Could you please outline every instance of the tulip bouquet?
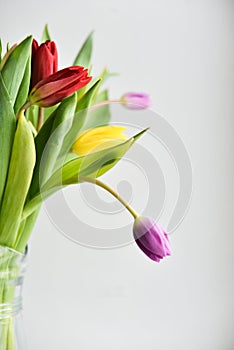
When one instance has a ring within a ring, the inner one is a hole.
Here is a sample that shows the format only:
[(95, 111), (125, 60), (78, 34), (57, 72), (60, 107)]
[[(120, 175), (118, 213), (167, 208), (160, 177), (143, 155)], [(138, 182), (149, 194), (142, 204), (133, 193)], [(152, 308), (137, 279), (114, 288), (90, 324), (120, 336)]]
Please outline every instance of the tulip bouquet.
[[(111, 75), (105, 68), (98, 78), (92, 78), (89, 74), (92, 49), (92, 33), (87, 37), (72, 66), (58, 70), (58, 55), (56, 45), (51, 39), (46, 26), (41, 45), (30, 36), (17, 45), (8, 46), (5, 54), (0, 56), (0, 224), (0, 246), (14, 252), (24, 253), (43, 201), (58, 190), (68, 185), (89, 182), (102, 187), (116, 197), (134, 217), (133, 233), (136, 243), (147, 256), (158, 263), (163, 257), (170, 255), (170, 247), (167, 235), (161, 227), (151, 219), (140, 217), (115, 191), (98, 179), (102, 175), (111, 169), (133, 144), (146, 130), (127, 139), (124, 133), (124, 127), (109, 124), (110, 118), (108, 91), (102, 88), (102, 84)], [(147, 94), (127, 93), (117, 100), (128, 108), (135, 109), (148, 108), (150, 101)], [(12, 336), (12, 325), (10, 321), (5, 324), (0, 337), (0, 350), (16, 350)], [(10, 303), (13, 293), (12, 288), (5, 279), (0, 285), (0, 305)], [(1, 269), (7, 270), (13, 263), (7, 256)], [(0, 252), (0, 257), (7, 253), (3, 248)]]

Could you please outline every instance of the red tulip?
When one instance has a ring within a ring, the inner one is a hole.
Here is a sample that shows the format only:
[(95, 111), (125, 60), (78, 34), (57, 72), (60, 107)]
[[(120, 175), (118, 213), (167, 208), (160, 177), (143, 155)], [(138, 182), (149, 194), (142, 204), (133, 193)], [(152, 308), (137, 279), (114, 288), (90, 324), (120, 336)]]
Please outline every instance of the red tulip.
[(79, 89), (83, 87), (89, 83), (92, 77), (88, 77), (88, 70), (83, 67), (79, 66), (73, 66), (66, 68), (59, 71), (38, 82), (33, 88), (29, 96), (29, 101), (33, 104), (39, 105), (41, 107), (48, 107), (53, 106)]
[(33, 39), (32, 48), (32, 57), (31, 72), (32, 70), (31, 77), (31, 87), (33, 87), (41, 80), (47, 77), (56, 72), (57, 72), (58, 68), (58, 55), (57, 51), (56, 44), (52, 41), (47, 40), (45, 43), (41, 43), (40, 47), (35, 39)]

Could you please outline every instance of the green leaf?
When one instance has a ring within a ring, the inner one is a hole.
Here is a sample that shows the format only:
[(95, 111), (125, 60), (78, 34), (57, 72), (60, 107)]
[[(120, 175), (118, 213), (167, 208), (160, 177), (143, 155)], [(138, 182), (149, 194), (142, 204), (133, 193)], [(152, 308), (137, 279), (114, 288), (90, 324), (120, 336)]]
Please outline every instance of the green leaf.
[(43, 154), (43, 158), (40, 165), (40, 182), (43, 183), (47, 180), (54, 170), (60, 166), (63, 160), (59, 155), (63, 144), (63, 141), (67, 133), (70, 129), (72, 125), (75, 112), (76, 104), (76, 95), (75, 94), (62, 101), (62, 102), (55, 112), (55, 115), (49, 139), (47, 141)]
[(15, 117), (13, 108), (11, 104), (10, 98), (7, 91), (0, 72), (0, 138), (1, 142), (0, 151), (0, 160), (1, 164), (0, 169), (0, 208), (1, 204), (5, 186), (5, 184), (8, 168), (11, 152), (14, 135), (15, 129)]
[[(143, 130), (126, 141), (122, 143), (107, 150), (105, 150), (91, 154), (90, 157), (83, 157), (88, 159), (83, 160), (82, 168), (79, 169), (79, 177), (91, 177), (95, 178), (99, 177), (111, 169), (123, 156), (133, 144), (135, 142), (148, 130), (148, 128)], [(101, 156), (101, 152), (103, 152), (103, 156)], [(96, 156), (96, 161), (95, 159)]]
[(134, 142), (135, 142), (142, 136), (151, 128), (149, 127), (148, 127), (144, 129), (140, 132), (133, 136), (134, 140)]
[(118, 76), (120, 74), (115, 72), (111, 72), (106, 68), (108, 67), (105, 67), (98, 78), (99, 79), (101, 79), (103, 85), (109, 78), (110, 78), (114, 76)]
[(2, 41), (0, 37), (0, 62), (1, 64), (2, 56)]
[[(85, 126), (87, 129), (105, 125), (109, 124), (111, 118), (110, 107), (109, 105), (103, 105), (105, 106), (98, 107), (92, 110), (89, 110), (88, 115), (86, 119), (86, 124)], [(95, 100), (92, 104), (97, 104), (101, 102), (106, 101), (109, 99), (107, 90), (102, 90), (97, 96)]]
[(2, 204), (0, 216), (0, 244), (9, 246), (10, 247), (14, 247), (14, 243), (16, 239), (18, 230), (20, 225), (22, 212), (28, 192), (32, 177), (34, 165), (35, 165), (35, 150), (34, 139), (29, 125), (22, 112), (18, 121), (18, 123), (13, 144), (5, 191)]
[(83, 66), (86, 68), (88, 68), (89, 67), (92, 53), (93, 45), (93, 30), (88, 36), (81, 48), (74, 61), (73, 65), (78, 65)]
[(56, 115), (55, 111), (46, 121), (42, 126), (40, 130), (35, 139), (36, 155), (37, 162), (35, 167), (31, 187), (30, 185), (29, 197), (31, 197), (36, 194), (39, 190), (39, 171), (41, 159), (44, 149), (48, 140), (50, 136), (53, 125), (54, 120)]
[(20, 86), (19, 89), (15, 103), (14, 110), (16, 115), (18, 113), (20, 108), (25, 104), (28, 94), (29, 90), (31, 73), (31, 59), (28, 59), (25, 69), (23, 78)]
[(46, 24), (43, 31), (41, 42), (43, 43), (48, 40), (52, 40), (51, 39), (48, 28), (48, 24)]
[[(27, 92), (29, 88), (30, 81), (29, 80), (29, 75), (24, 73), (28, 68), (29, 61), (31, 56), (31, 48), (32, 38), (31, 36), (27, 38), (14, 48), (3, 67), (2, 72), (2, 76), (7, 90), (9, 94), (13, 105), (14, 105), (22, 83), (24, 86), (24, 97), (21, 91), (20, 99), (26, 101), (27, 97)], [(23, 83), (21, 82), (23, 79), (27, 80)]]
[(21, 221), (17, 235), (17, 238), (13, 248), (17, 251), (24, 253), (31, 233), (34, 226), (36, 222), (41, 207), (39, 206), (34, 212), (25, 219)]
[(59, 104), (57, 104), (55, 105), (50, 107), (44, 108), (44, 121), (46, 121), (53, 112), (58, 108)]
[[(119, 144), (90, 154), (85, 156), (79, 157), (70, 161), (66, 164), (51, 177), (45, 185), (43, 189), (49, 189), (55, 186), (73, 184), (74, 179), (77, 184), (77, 177), (90, 176), (95, 178), (103, 175), (106, 171), (111, 169), (124, 155), (127, 151), (137, 139), (145, 133), (149, 129), (146, 129), (135, 135), (126, 141)], [(61, 180), (60, 184), (58, 180)]]
[[(108, 94), (108, 90), (106, 89), (100, 92), (100, 89), (106, 80), (111, 77), (117, 75), (117, 73), (112, 73), (107, 70), (107, 68), (104, 68), (104, 69), (98, 77), (92, 80), (92, 85), (96, 84), (96, 82), (100, 81), (100, 82), (94, 93), (92, 97), (92, 104), (94, 105), (98, 103), (109, 99)], [(111, 117), (110, 110), (109, 106), (107, 104), (106, 106), (100, 107), (92, 111), (92, 116), (91, 114), (89, 118), (87, 118), (87, 128), (102, 125), (107, 125), (109, 122)], [(78, 91), (78, 106), (80, 101), (85, 93), (87, 86)]]
[[(39, 108), (39, 106), (35, 105), (33, 105), (29, 108), (27, 109), (26, 114), (28, 120), (31, 121), (36, 130), (38, 126)], [(51, 116), (54, 111), (58, 108), (59, 104), (58, 104), (51, 107), (44, 108), (43, 113), (44, 111), (44, 121), (43, 125), (45, 123), (47, 119)]]
[(116, 72), (112, 72), (108, 71), (107, 67), (105, 67), (102, 72), (100, 76), (100, 78), (104, 84), (109, 78), (116, 76), (117, 76), (120, 74)]
[(60, 155), (62, 158), (67, 155), (75, 141), (77, 137), (80, 132), (86, 129), (86, 119), (88, 112), (88, 107), (90, 106), (93, 95), (98, 87), (100, 82), (98, 81), (92, 86), (82, 98), (77, 106), (76, 111), (76, 115), (74, 115), (72, 125), (69, 131), (65, 137), (64, 140), (61, 150)]
[(44, 200), (61, 188), (68, 185), (75, 184), (79, 183), (82, 177), (89, 177), (96, 178), (102, 175), (113, 167), (124, 155), (132, 145), (146, 130), (143, 130), (138, 134), (124, 142), (116, 146), (111, 147), (107, 149), (96, 152), (86, 156), (76, 158), (72, 160), (67, 163), (61, 168), (54, 173), (41, 189), (41, 192), (35, 195), (27, 204), (24, 210), (22, 218), (25, 218), (33, 212), (41, 203)]
[(101, 80), (101, 84), (99, 85), (99, 89), (97, 89), (95, 95), (93, 96), (94, 102), (96, 98), (99, 93), (99, 91), (102, 86), (107, 80), (113, 76), (116, 76), (120, 74), (113, 72), (109, 72), (106, 66), (98, 77), (92, 80), (94, 82), (98, 81), (96, 80)]
[[(39, 190), (39, 180), (43, 181), (53, 169), (59, 156), (63, 143), (65, 137), (68, 131), (71, 127), (73, 121), (73, 117), (75, 113), (76, 100), (76, 96), (72, 95), (63, 101), (49, 117), (45, 122), (37, 135), (35, 139), (36, 152), (37, 156), (37, 162), (35, 167), (34, 172), (33, 178), (30, 190), (30, 197), (34, 196)], [(41, 164), (43, 153), (44, 151), (43, 165)], [(53, 138), (50, 138), (52, 134), (53, 134)]]
[(26, 111), (26, 118), (30, 121), (33, 125), (36, 130), (38, 124), (38, 120), (39, 106), (33, 105), (29, 107)]
[(97, 89), (98, 89), (101, 82), (100, 80), (99, 80), (92, 84), (92, 85), (89, 89), (77, 103), (76, 112), (78, 112), (88, 108), (91, 104), (93, 97)]

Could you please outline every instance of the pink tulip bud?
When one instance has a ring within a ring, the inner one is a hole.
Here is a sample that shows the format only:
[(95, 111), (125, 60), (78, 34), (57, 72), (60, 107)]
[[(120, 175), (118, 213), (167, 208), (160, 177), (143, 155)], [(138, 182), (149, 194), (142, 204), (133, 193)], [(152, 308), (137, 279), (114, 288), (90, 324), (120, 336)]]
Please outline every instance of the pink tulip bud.
[(31, 87), (33, 87), (41, 80), (49, 76), (54, 73), (58, 70), (58, 55), (57, 51), (56, 44), (52, 41), (47, 40), (45, 43), (41, 43), (40, 47), (35, 39), (33, 39), (32, 48), (31, 74)]
[(140, 249), (151, 259), (158, 262), (165, 257), (171, 255), (170, 243), (167, 235), (161, 226), (151, 219), (146, 217), (137, 217), (134, 224), (133, 229), (133, 234), (136, 242)]
[(124, 94), (121, 99), (123, 105), (129, 109), (146, 109), (151, 105), (151, 101), (149, 95), (145, 93), (140, 93), (130, 92), (125, 94)]
[(49, 107), (54, 105), (58, 103), (63, 99), (74, 93), (74, 92), (88, 84), (93, 77), (88, 77), (88, 70), (83, 67), (79, 66), (72, 66), (67, 68), (60, 70), (44, 79), (39, 81), (33, 88), (29, 96), (29, 100), (31, 104), (35, 104), (41, 107)]

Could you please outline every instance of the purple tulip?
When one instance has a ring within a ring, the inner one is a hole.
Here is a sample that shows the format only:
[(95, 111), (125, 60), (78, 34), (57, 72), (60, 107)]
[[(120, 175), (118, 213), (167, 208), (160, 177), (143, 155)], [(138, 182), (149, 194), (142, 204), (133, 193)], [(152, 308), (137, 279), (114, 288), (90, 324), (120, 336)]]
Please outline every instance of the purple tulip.
[(171, 250), (169, 241), (168, 236), (161, 226), (152, 219), (145, 217), (137, 217), (134, 222), (133, 231), (134, 238), (137, 244), (142, 251), (151, 259), (158, 262), (165, 257), (171, 255)]
[(129, 109), (139, 110), (142, 109), (146, 109), (151, 105), (151, 101), (149, 95), (145, 93), (128, 92), (130, 93), (126, 93), (122, 96), (121, 100), (125, 107), (126, 107)]

